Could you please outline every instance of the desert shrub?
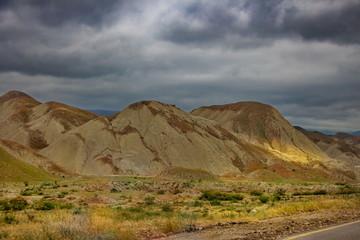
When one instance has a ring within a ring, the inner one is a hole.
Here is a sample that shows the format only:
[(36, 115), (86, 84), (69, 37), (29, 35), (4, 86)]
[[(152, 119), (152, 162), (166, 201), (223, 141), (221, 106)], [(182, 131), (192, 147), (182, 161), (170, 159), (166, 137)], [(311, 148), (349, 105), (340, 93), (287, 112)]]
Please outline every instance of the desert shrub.
[(327, 193), (327, 191), (325, 190), (316, 190), (318, 191), (314, 191), (313, 194), (314, 195), (326, 195)]
[(71, 213), (74, 215), (79, 215), (83, 213), (84, 212), (83, 209), (79, 208), (77, 208)]
[(261, 196), (263, 193), (259, 191), (255, 190), (254, 190), (250, 192), (250, 195), (255, 196)]
[(148, 211), (141, 207), (130, 207), (130, 208), (119, 210), (120, 211), (119, 216), (122, 219), (127, 220), (131, 220), (136, 221), (151, 218), (156, 217), (160, 215), (160, 213), (155, 211)]
[(175, 188), (177, 189), (174, 189), (171, 193), (175, 195), (176, 195), (182, 192), (179, 188)]
[(202, 207), (203, 205), (203, 203), (197, 200), (195, 200), (193, 204), (194, 207)]
[(28, 189), (24, 190), (21, 190), (20, 195), (23, 196), (31, 196), (33, 193)]
[(17, 211), (25, 209), (29, 204), (28, 203), (23, 197), (20, 196), (9, 200), (8, 204), (10, 208), (10, 209), (15, 210), (19, 210)]
[(269, 197), (267, 196), (259, 196), (259, 199), (261, 203), (267, 203), (269, 201)]
[(118, 193), (119, 191), (119, 190), (115, 188), (111, 188), (110, 193)]
[(10, 214), (5, 214), (4, 218), (4, 222), (7, 224), (14, 224), (18, 223), (18, 220), (16, 219), (14, 215)]
[(214, 206), (218, 206), (222, 204), (221, 203), (219, 200), (215, 199), (211, 201), (210, 204), (210, 205)]
[(272, 195), (274, 196), (272, 197), (273, 201), (280, 201), (282, 198), (282, 196), (276, 193)]
[(206, 200), (210, 201), (215, 200), (225, 201), (236, 200), (241, 200), (244, 198), (243, 195), (236, 193), (230, 193), (211, 191), (204, 191), (200, 197), (198, 198), (201, 200)]
[(7, 200), (0, 200), (0, 210), (11, 210), (11, 208)]
[(336, 182), (335, 185), (343, 186), (347, 184), (343, 182)]
[(163, 205), (161, 209), (162, 209), (163, 212), (172, 212), (173, 210), (173, 209), (170, 205), (166, 204), (164, 205)]
[(50, 210), (54, 209), (57, 205), (57, 203), (56, 202), (48, 201), (42, 201), (35, 203), (33, 206), (34, 209), (39, 210)]
[(9, 237), (9, 233), (3, 230), (0, 230), (0, 239), (7, 239)]
[(278, 190), (277, 188), (276, 194), (282, 196), (284, 196), (286, 192), (285, 189), (281, 188), (279, 188)]
[(155, 197), (153, 196), (148, 196), (144, 198), (144, 201), (145, 205), (153, 205), (155, 202)]
[(61, 209), (70, 209), (74, 208), (74, 204), (72, 203), (57, 203), (57, 206)]
[(158, 195), (162, 195), (165, 194), (165, 190), (158, 190), (157, 193)]

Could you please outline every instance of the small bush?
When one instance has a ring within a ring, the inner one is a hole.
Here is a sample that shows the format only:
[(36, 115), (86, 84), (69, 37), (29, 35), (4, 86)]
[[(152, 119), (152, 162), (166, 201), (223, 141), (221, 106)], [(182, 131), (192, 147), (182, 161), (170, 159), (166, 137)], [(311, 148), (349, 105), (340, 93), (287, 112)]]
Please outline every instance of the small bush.
[(153, 196), (147, 196), (149, 197), (145, 197), (144, 200), (145, 205), (153, 205), (155, 202), (155, 197)]
[(167, 204), (162, 206), (162, 211), (165, 212), (172, 212), (173, 210), (173, 208), (169, 205)]
[(50, 210), (54, 209), (57, 205), (57, 203), (56, 202), (48, 201), (43, 201), (39, 202), (35, 204), (34, 204), (33, 208), (37, 210)]
[(203, 205), (203, 203), (197, 200), (195, 200), (193, 204), (194, 207), (202, 207)]
[(215, 199), (211, 201), (210, 204), (210, 205), (214, 206), (218, 206), (222, 204), (221, 203), (219, 200)]
[(325, 190), (316, 190), (318, 191), (314, 191), (313, 194), (314, 195), (326, 195), (327, 193), (327, 191)]
[(165, 190), (158, 190), (157, 193), (158, 195), (162, 195), (165, 194)]
[(255, 196), (261, 196), (263, 193), (259, 191), (255, 190), (254, 190), (250, 192), (250, 195)]
[(282, 197), (282, 196), (276, 193), (273, 195), (273, 201), (280, 201)]
[(282, 196), (284, 196), (286, 192), (285, 189), (281, 188), (279, 188), (278, 190), (277, 188), (276, 194)]
[(14, 198), (9, 200), (9, 207), (13, 210), (17, 210), (19, 211), (24, 209), (29, 205), (27, 201), (22, 197), (19, 196), (19, 197)]
[(0, 230), (0, 239), (7, 239), (9, 237), (9, 233), (3, 230)]
[(10, 214), (6, 214), (4, 218), (4, 222), (7, 224), (14, 224), (18, 223), (18, 222), (15, 217), (14, 215)]
[(77, 208), (71, 213), (74, 215), (79, 215), (83, 213), (83, 210), (81, 208)]
[(177, 188), (173, 190), (172, 193), (172, 194), (176, 195), (182, 192), (180, 189)]
[(259, 199), (261, 203), (267, 203), (269, 201), (269, 197), (267, 196), (259, 196)]
[(70, 209), (74, 208), (74, 204), (72, 203), (59, 203), (57, 204), (60, 209)]
[(110, 191), (110, 193), (118, 193), (120, 191), (118, 189), (114, 188), (113, 187)]

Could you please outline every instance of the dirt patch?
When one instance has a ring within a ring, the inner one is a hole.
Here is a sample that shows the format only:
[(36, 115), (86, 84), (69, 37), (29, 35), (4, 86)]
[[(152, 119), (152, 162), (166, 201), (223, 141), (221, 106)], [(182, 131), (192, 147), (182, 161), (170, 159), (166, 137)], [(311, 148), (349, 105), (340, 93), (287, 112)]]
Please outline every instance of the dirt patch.
[(42, 149), (48, 146), (49, 145), (44, 137), (44, 133), (38, 130), (29, 130), (29, 146), (34, 149)]
[(242, 240), (265, 239), (269, 240), (273, 239), (277, 239), (299, 233), (314, 230), (323, 227), (336, 224), (354, 221), (360, 219), (360, 210), (350, 210), (335, 212), (321, 212), (305, 213), (289, 216), (279, 217), (260, 220), (259, 222), (232, 222), (212, 225), (210, 226), (193, 228), (194, 232), (186, 233), (180, 233), (153, 239), (166, 240), (176, 240), (180, 239), (195, 240), (207, 239), (226, 240)]

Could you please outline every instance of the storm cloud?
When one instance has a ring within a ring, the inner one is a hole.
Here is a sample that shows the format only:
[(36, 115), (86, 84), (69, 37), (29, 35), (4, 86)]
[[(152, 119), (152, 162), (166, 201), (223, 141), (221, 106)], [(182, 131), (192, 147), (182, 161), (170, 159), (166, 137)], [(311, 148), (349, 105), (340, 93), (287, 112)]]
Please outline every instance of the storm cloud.
[(330, 0), (308, 1), (279, 0), (209, 1), (202, 0), (170, 1), (127, 1), (123, 0), (89, 1), (48, 1), (42, 0), (18, 1), (0, 1), (0, 94), (13, 89), (24, 91), (42, 101), (55, 100), (86, 109), (102, 109), (118, 111), (135, 101), (152, 99), (174, 104), (187, 111), (202, 105), (219, 104), (241, 101), (259, 101), (273, 105), (281, 111), (292, 124), (310, 128), (348, 131), (359, 130), (360, 114), (360, 17), (360, 2), (355, 0), (334, 1)]

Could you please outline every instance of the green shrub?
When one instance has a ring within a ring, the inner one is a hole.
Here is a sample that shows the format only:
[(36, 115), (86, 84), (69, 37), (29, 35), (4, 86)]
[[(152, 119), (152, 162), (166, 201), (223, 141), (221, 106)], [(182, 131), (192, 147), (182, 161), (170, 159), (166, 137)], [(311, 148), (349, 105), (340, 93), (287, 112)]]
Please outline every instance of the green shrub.
[(6, 200), (0, 200), (0, 210), (11, 210), (11, 208), (8, 201)]
[(25, 209), (29, 204), (28, 203), (23, 197), (20, 196), (9, 200), (8, 204), (9, 204), (10, 209), (15, 210), (19, 210), (17, 211)]
[(61, 209), (70, 209), (74, 208), (74, 204), (72, 203), (58, 203), (57, 206)]
[(165, 194), (165, 190), (158, 190), (157, 193), (158, 195), (162, 195)]
[(109, 191), (112, 193), (118, 193), (120, 191), (118, 189), (114, 188), (113, 188)]
[(197, 200), (195, 200), (193, 204), (194, 207), (202, 207), (203, 205), (203, 203)]
[(261, 196), (263, 193), (259, 191), (255, 190), (254, 190), (250, 192), (250, 195), (255, 196)]
[(211, 201), (210, 204), (210, 205), (214, 206), (218, 206), (222, 204), (221, 203), (219, 200), (215, 199)]
[(79, 215), (83, 213), (84, 212), (81, 208), (77, 208), (71, 213), (74, 215)]
[(172, 212), (173, 210), (173, 208), (169, 205), (167, 204), (162, 206), (162, 211), (165, 212)]
[(267, 196), (259, 196), (259, 199), (261, 203), (267, 203), (269, 201), (269, 197)]
[(155, 197), (153, 196), (147, 196), (149, 197), (145, 197), (144, 200), (145, 205), (153, 205), (155, 202)]
[(5, 214), (4, 221), (6, 224), (14, 224), (18, 223), (18, 222), (15, 217), (14, 215), (10, 214)]
[(314, 195), (326, 195), (327, 193), (327, 191), (325, 190), (316, 190), (318, 191), (314, 191), (313, 194)]
[(211, 191), (204, 191), (200, 197), (198, 198), (201, 200), (206, 200), (210, 201), (215, 200), (225, 201), (238, 200), (243, 200), (243, 195), (236, 193), (230, 193)]
[(39, 210), (50, 210), (54, 209), (57, 205), (57, 203), (56, 202), (48, 201), (42, 201), (35, 203), (33, 206), (34, 209)]

